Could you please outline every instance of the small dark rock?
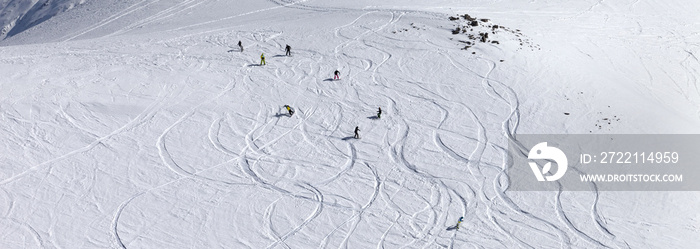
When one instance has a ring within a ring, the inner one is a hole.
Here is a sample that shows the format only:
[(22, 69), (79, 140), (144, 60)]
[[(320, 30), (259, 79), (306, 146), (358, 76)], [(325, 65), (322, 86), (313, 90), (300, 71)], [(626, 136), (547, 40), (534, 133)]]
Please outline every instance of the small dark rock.
[(570, 115), (571, 114), (567, 112), (563, 113), (566, 115)]
[(487, 42), (488, 38), (488, 33), (480, 33), (479, 35), (481, 36), (480, 41), (483, 42)]
[(477, 19), (475, 18), (474, 18), (467, 14), (463, 14), (465, 15), (462, 15), (462, 18), (466, 19), (464, 20), (473, 21)]
[(454, 21), (459, 20), (459, 17), (455, 17), (451, 16), (449, 18), (450, 21)]
[(480, 19), (480, 21), (485, 22), (489, 22), (489, 19)]
[(478, 21), (471, 21), (470, 24), (472, 26), (478, 26)]

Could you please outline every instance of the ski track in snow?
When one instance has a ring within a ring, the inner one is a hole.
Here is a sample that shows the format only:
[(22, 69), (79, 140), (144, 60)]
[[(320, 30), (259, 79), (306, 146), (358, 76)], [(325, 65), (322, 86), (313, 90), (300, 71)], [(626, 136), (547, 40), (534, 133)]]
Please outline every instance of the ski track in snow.
[[(284, 243), (284, 240), (300, 231), (303, 227), (320, 215), (323, 209), (323, 194), (317, 189), (309, 184), (306, 184), (300, 187), (308, 188), (307, 189), (314, 194), (314, 198), (318, 203), (316, 208), (310, 216), (306, 218), (303, 222), (293, 229), (282, 236), (278, 236), (277, 241), (269, 245), (267, 248), (273, 248), (280, 243)], [(270, 226), (272, 226), (272, 222), (270, 218)]]
[[(155, 107), (165, 98), (159, 94), (159, 99), (155, 101), (141, 113), (138, 116), (119, 128), (107, 135), (99, 138), (87, 145), (57, 157), (33, 166), (22, 172), (0, 181), (0, 185), (4, 185), (12, 182), (28, 174), (36, 172), (46, 165), (48, 165), (70, 157), (79, 153), (86, 152), (101, 144), (112, 137), (132, 128), (144, 122), (155, 114), (157, 110)], [(50, 170), (52, 166), (48, 166)]]
[(125, 27), (105, 36), (105, 37), (109, 37), (125, 33), (135, 29), (139, 27), (165, 19), (166, 19), (202, 4), (209, 1), (187, 0), (172, 6), (139, 21), (126, 26)]
[(70, 34), (63, 37), (58, 40), (65, 42), (72, 40), (88, 33), (106, 25), (110, 23), (134, 12), (144, 8), (152, 4), (161, 1), (159, 0), (154, 0), (150, 1), (148, 0), (144, 0), (140, 2), (132, 5), (123, 10), (96, 23), (83, 30), (76, 34)]
[[(4, 218), (0, 218), (0, 220), (1, 220), (5, 221), (5, 225), (9, 226), (8, 222), (12, 224), (15, 224), (19, 226), (25, 230), (29, 233), (36, 244), (37, 248), (45, 248), (46, 246), (44, 240), (36, 230), (30, 225), (25, 222), (22, 222), (18, 220), (12, 218), (8, 218), (2, 217)], [(1, 237), (3, 240), (7, 240), (10, 235), (11, 234), (6, 234)]]

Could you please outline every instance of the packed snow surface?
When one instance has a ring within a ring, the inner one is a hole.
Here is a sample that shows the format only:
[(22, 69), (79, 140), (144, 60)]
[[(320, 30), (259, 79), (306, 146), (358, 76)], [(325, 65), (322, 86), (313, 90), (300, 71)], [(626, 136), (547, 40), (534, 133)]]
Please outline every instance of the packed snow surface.
[(0, 40), (18, 34), (31, 28), (53, 17), (84, 3), (87, 0), (0, 0)]
[[(700, 198), (696, 192), (520, 192), (507, 189), (507, 144), (519, 134), (700, 133), (699, 33), (697, 1), (416, 1), (323, 1), (103, 0), (77, 2), (59, 14), (42, 14), (45, 20), (0, 41), (0, 248), (697, 248), (700, 244)], [(463, 217), (459, 230), (445, 230)], [(283, 55), (286, 44), (291, 46), (292, 57)], [(284, 104), (297, 111), (288, 117)], [(332, 80), (334, 70), (340, 70), (340, 80)], [(357, 125), (361, 139), (351, 138)], [(268, 65), (258, 65), (263, 52)], [(464, 14), (478, 19), (475, 27)], [(375, 118), (379, 106), (383, 111), (381, 118)]]

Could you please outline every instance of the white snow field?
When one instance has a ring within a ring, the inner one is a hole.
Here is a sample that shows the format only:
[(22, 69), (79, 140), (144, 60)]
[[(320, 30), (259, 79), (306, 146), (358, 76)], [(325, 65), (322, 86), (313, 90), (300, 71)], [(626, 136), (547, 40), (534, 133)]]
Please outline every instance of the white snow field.
[(61, 13), (71, 9), (81, 4), (85, 3), (86, 0), (0, 0), (0, 40), (13, 35), (18, 34), (55, 16)]
[[(400, 1), (335, 1), (89, 0), (0, 42), (0, 248), (700, 248), (700, 197), (697, 192), (521, 192), (508, 190), (505, 172), (507, 142), (521, 134), (687, 134), (700, 132), (699, 39), (698, 1), (621, 0), (517, 1), (480, 0)], [(487, 20), (467, 32), (452, 34), (453, 28), (469, 24), (464, 18), (450, 21), (447, 17), (467, 14)], [(493, 30), (486, 43), (472, 40), (467, 35)], [(463, 216), (460, 230), (445, 230)], [(291, 105), (297, 112), (290, 118), (282, 106)], [(260, 53), (266, 54), (267, 66), (258, 66)], [(292, 47), (292, 57), (283, 56), (286, 43)], [(342, 73), (339, 81), (330, 80), (335, 69)], [(384, 111), (380, 120), (373, 118), (379, 106)], [(361, 139), (351, 139), (357, 125)], [(474, 45), (464, 51), (466, 41)], [(235, 45), (241, 40), (244, 52)]]

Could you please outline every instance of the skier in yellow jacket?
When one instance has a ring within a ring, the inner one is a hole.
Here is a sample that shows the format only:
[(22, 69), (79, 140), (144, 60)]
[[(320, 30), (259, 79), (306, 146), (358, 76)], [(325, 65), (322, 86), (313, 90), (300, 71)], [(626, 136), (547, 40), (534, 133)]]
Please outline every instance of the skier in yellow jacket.
[(283, 106), (286, 108), (288, 112), (290, 117), (294, 114), (294, 110), (288, 105)]

